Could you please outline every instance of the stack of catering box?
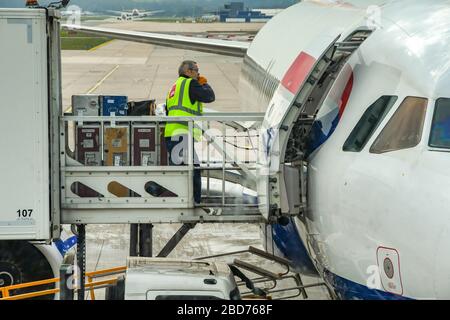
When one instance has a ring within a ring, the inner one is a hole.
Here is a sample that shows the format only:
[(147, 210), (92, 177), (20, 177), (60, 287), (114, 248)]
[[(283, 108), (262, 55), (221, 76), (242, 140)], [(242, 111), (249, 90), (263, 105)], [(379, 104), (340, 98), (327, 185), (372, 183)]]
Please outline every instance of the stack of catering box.
[[(164, 122), (158, 125), (154, 123), (136, 122), (129, 123), (118, 120), (113, 124), (104, 121), (103, 134), (101, 138), (101, 122), (91, 121), (87, 118), (81, 124), (76, 126), (76, 160), (87, 166), (155, 166), (168, 164), (168, 158), (164, 138)], [(77, 116), (124, 116), (153, 115), (155, 104), (154, 100), (138, 102), (128, 102), (127, 96), (97, 95), (73, 95), (72, 101), (73, 114)], [(78, 186), (78, 196), (93, 196), (93, 192), (88, 192), (84, 186)], [(117, 196), (129, 196), (122, 190), (108, 190)]]

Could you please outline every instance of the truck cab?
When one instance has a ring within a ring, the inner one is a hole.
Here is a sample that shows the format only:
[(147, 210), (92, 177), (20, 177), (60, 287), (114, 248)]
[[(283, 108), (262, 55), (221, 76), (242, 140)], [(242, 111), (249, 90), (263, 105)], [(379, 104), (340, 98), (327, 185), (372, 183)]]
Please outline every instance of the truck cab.
[(125, 287), (123, 296), (125, 300), (240, 300), (240, 294), (233, 274), (229, 266), (225, 263), (206, 261), (184, 260), (178, 260), (162, 258), (129, 257), (127, 260), (127, 269), (125, 278), (123, 283), (118, 282), (118, 290), (121, 285)]

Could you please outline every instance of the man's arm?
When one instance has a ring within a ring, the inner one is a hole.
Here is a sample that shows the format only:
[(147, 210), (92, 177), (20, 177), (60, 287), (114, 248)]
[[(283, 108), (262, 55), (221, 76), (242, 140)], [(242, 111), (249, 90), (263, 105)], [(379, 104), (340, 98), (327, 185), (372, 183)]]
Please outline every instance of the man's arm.
[(215, 101), (215, 95), (213, 90), (208, 84), (200, 85), (198, 81), (193, 79), (191, 82), (189, 90), (189, 94), (191, 102), (193, 103), (197, 101), (205, 103), (210, 103)]

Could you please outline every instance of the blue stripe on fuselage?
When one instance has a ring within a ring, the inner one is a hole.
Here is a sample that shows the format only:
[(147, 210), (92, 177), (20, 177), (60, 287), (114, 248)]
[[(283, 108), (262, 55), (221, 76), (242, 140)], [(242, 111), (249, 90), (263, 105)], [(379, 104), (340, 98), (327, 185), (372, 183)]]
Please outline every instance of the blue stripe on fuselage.
[[(283, 257), (292, 261), (292, 265), (295, 270), (303, 274), (315, 275), (317, 272), (309, 256), (308, 252), (299, 235), (298, 230), (294, 222), (291, 217), (290, 223), (285, 226), (278, 224), (272, 226), (272, 239), (279, 253)], [(329, 271), (325, 271), (324, 276), (324, 280), (335, 289), (341, 299), (350, 300), (410, 300), (410, 298), (405, 297), (379, 290), (371, 289), (366, 286), (357, 283), (339, 276)]]
[(317, 271), (310, 258), (307, 250), (303, 242), (298, 233), (298, 230), (294, 222), (291, 217), (289, 225), (283, 226), (279, 224), (273, 225), (272, 232), (272, 238), (277, 248), (287, 260), (292, 261), (293, 267), (299, 272), (306, 274), (317, 274)]
[(329, 139), (329, 138), (334, 132), (340, 120), (339, 116), (338, 111), (333, 111), (326, 116), (313, 122), (310, 133), (307, 143), (305, 156), (307, 158), (316, 150)]
[(324, 275), (325, 281), (333, 287), (338, 294), (340, 299), (349, 300), (412, 300), (406, 297), (397, 295), (383, 291), (369, 288), (368, 287), (354, 282), (339, 276), (329, 271), (325, 271)]

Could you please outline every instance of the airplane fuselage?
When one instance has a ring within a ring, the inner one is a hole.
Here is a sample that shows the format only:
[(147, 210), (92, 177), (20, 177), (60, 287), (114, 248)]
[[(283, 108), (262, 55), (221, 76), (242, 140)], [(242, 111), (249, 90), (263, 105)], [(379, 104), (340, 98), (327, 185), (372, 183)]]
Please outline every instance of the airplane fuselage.
[[(323, 53), (336, 38), (341, 43), (358, 30), (368, 32), (368, 36), (341, 67), (321, 96), (317, 96), (319, 108), (313, 129), (308, 159), (308, 209), (302, 219), (292, 219), (296, 226), (275, 227), (272, 235), (280, 253), (294, 261), (302, 271), (311, 264), (300, 251), (307, 251), (318, 271), (342, 298), (396, 299), (411, 298), (450, 298), (450, 287), (448, 281), (450, 260), (444, 253), (450, 246), (450, 212), (446, 205), (450, 202), (450, 169), (448, 165), (450, 149), (432, 144), (430, 139), (436, 125), (437, 102), (441, 103), (443, 111), (450, 96), (450, 80), (448, 50), (450, 39), (449, 7), (447, 2), (398, 1), (385, 6), (360, 9), (349, 6), (301, 3), (286, 10), (271, 20), (259, 33), (252, 44), (244, 61), (242, 80), (242, 93), (244, 104), (260, 110), (287, 110)], [(291, 247), (298, 235), (303, 242), (296, 248)]]

